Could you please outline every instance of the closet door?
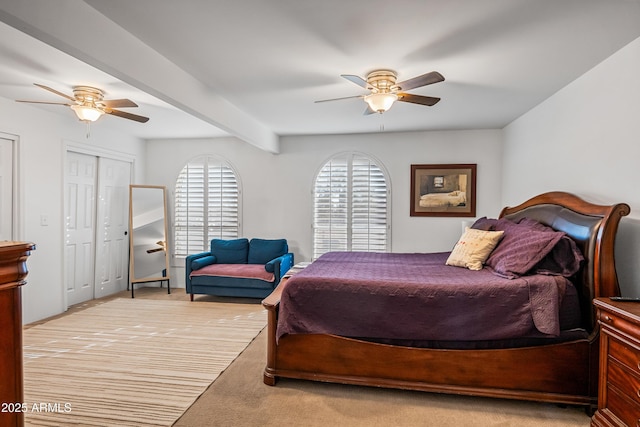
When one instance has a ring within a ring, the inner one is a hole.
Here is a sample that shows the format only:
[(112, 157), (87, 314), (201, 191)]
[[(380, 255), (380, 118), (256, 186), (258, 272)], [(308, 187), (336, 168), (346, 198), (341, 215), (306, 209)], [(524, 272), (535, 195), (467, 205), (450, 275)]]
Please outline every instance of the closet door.
[(95, 222), (96, 187), (97, 177), (97, 157), (73, 152), (67, 152), (66, 170), (65, 203), (65, 280), (67, 294), (67, 304), (72, 305), (92, 299), (94, 295)]
[(14, 211), (13, 202), (13, 140), (11, 140), (0, 137), (0, 241), (9, 240), (13, 240), (13, 212)]
[(128, 281), (129, 240), (128, 231), (129, 197), (129, 188), (131, 172), (131, 163), (102, 157), (98, 161), (99, 170), (98, 183), (97, 218), (95, 297), (99, 298), (125, 289)]
[(128, 250), (129, 246), (128, 227), (128, 189), (131, 177), (131, 162), (68, 151), (65, 193), (65, 278), (68, 306), (108, 295), (125, 289), (128, 282)]

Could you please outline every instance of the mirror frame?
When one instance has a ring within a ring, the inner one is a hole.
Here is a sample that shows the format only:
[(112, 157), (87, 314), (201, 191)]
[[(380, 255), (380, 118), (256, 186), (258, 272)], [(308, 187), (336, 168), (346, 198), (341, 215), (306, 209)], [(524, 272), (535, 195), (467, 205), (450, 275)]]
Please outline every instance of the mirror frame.
[[(134, 286), (136, 283), (159, 282), (167, 281), (168, 289), (168, 293), (170, 293), (170, 273), (169, 250), (168, 217), (167, 191), (165, 186), (147, 185), (139, 185), (131, 184), (129, 187), (129, 282), (131, 285), (132, 299), (134, 295)], [(134, 241), (133, 219), (134, 207), (134, 202), (133, 197), (134, 189), (157, 189), (162, 190), (164, 225), (164, 230), (165, 242), (163, 251), (165, 255), (165, 266), (166, 276), (148, 277), (137, 279), (135, 278)]]

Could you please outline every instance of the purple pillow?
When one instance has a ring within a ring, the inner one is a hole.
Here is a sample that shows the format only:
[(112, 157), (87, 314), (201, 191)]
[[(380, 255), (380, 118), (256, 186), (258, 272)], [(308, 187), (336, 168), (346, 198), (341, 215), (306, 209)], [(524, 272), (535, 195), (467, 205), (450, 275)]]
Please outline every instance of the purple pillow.
[(527, 224), (519, 224), (505, 218), (500, 218), (495, 225), (495, 231), (504, 231), (503, 238), (486, 261), (486, 265), (497, 275), (508, 278), (516, 278), (527, 273), (550, 253), (554, 247), (562, 238), (565, 234), (563, 232), (545, 231)]
[(490, 219), (485, 216), (485, 217), (480, 218), (474, 222), (474, 224), (469, 228), (485, 231), (495, 231), (495, 226), (498, 220), (496, 219)]
[[(579, 271), (584, 258), (573, 239), (563, 233), (562, 238), (544, 258), (530, 271), (537, 274), (558, 275), (566, 277), (571, 277)], [(529, 218), (524, 218), (517, 222), (522, 225), (527, 225), (537, 230), (555, 232), (552, 228)]]

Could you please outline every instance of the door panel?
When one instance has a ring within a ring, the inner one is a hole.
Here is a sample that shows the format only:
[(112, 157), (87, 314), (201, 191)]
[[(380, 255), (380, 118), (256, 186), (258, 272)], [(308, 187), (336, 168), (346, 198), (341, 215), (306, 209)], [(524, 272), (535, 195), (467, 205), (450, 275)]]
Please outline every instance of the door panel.
[(128, 215), (129, 205), (128, 190), (130, 182), (131, 168), (131, 163), (112, 159), (99, 158), (99, 193), (97, 209), (98, 227), (96, 253), (96, 266), (95, 297), (102, 297), (126, 289), (128, 278), (129, 239), (128, 232)]
[(0, 138), (0, 240), (13, 240), (13, 141), (5, 138)]
[(76, 304), (94, 298), (94, 243), (95, 237), (94, 216), (97, 158), (93, 156), (71, 152), (67, 152), (67, 164), (65, 195), (65, 278), (68, 305)]

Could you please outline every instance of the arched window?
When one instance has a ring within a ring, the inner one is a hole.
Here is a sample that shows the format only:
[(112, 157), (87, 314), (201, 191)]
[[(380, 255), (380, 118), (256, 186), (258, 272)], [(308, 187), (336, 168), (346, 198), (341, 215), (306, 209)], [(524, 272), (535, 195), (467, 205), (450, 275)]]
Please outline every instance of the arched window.
[(233, 169), (225, 162), (213, 156), (201, 156), (190, 161), (181, 171), (176, 181), (175, 196), (174, 255), (179, 256), (184, 256), (209, 250), (211, 239), (216, 238), (230, 239), (238, 237), (240, 233), (240, 191), (237, 176)]
[(329, 251), (372, 251), (386, 252), (390, 250), (389, 216), (388, 205), (389, 197), (388, 180), (384, 171), (370, 158), (360, 153), (345, 153), (330, 159), (321, 169), (316, 177), (314, 186), (313, 255), (314, 259)]

